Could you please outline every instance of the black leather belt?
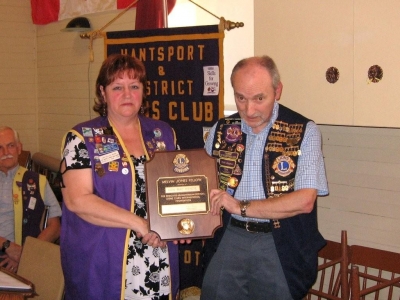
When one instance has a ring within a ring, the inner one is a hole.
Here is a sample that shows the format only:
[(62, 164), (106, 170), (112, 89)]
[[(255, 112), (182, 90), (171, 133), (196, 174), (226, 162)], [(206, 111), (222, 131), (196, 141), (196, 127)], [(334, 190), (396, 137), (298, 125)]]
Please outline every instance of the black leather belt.
[(271, 232), (271, 224), (268, 222), (253, 222), (241, 221), (234, 218), (231, 218), (231, 222), (230, 220), (231, 225), (244, 229), (249, 232), (256, 233), (260, 232), (264, 233), (268, 233)]

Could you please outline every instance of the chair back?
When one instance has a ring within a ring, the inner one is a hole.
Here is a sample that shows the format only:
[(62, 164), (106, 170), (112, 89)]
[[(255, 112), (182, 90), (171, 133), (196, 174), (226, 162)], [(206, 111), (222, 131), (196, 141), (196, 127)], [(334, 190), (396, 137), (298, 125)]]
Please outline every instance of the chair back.
[(31, 237), (27, 237), (24, 244), (19, 265), (17, 274), (32, 282), (34, 285), (36, 296), (34, 296), (34, 300), (58, 300), (63, 298), (64, 288), (64, 279), (61, 266), (60, 249), (59, 245), (44, 241)]
[(28, 169), (31, 169), (31, 155), (30, 151), (22, 150), (20, 155), (18, 157), (18, 161), (19, 165)]
[(343, 230), (341, 233), (341, 243), (328, 240), (326, 246), (321, 249), (318, 254), (319, 260), (317, 280), (313, 287), (309, 291), (305, 299), (311, 300), (312, 299), (329, 299), (333, 300), (348, 299), (349, 297), (348, 269), (349, 253), (349, 247), (347, 241), (347, 231)]
[(351, 245), (351, 252), (352, 254), (350, 259), (351, 267), (351, 300), (360, 299), (365, 299), (365, 296), (368, 295), (367, 299), (400, 299), (400, 253), (393, 252), (357, 245)]

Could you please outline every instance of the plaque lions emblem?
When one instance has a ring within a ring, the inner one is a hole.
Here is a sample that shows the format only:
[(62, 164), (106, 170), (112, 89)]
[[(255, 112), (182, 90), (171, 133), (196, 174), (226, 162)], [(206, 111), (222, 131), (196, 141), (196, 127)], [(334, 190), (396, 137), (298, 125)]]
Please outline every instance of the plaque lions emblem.
[(189, 160), (185, 154), (177, 154), (174, 159), (173, 161), (174, 167), (174, 172), (179, 173), (184, 173), (188, 171), (189, 171)]

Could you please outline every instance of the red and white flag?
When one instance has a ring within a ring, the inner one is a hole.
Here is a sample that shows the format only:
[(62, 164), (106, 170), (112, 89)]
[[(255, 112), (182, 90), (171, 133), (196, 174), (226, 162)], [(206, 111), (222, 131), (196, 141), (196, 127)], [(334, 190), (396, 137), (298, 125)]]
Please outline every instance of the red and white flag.
[(165, 3), (164, 0), (140, 0), (137, 5), (136, 9), (136, 13), (135, 30), (149, 29), (164, 28), (164, 20), (167, 15), (171, 12), (176, 3), (176, 0), (167, 0)]
[(135, 1), (133, 0), (62, 0), (31, 0), (32, 19), (34, 24), (42, 25), (61, 20), (81, 16), (83, 15), (111, 10), (124, 9)]

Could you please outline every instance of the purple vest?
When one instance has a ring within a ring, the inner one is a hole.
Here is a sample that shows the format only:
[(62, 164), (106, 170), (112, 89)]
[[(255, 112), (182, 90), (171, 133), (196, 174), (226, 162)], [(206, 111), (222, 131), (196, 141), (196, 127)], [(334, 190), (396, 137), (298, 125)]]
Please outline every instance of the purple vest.
[[(122, 270), (127, 261), (123, 251), (127, 248), (127, 229), (96, 226), (87, 222), (71, 212), (63, 204), (63, 212), (60, 243), (62, 264), (65, 280), (66, 299), (94, 299), (98, 300), (121, 299), (121, 287), (124, 286)], [(76, 125), (73, 130), (84, 138), (92, 166), (93, 188), (95, 194), (127, 210), (133, 211), (134, 202), (132, 188), (134, 184), (134, 172), (124, 151), (122, 141), (119, 141), (106, 117), (99, 117), (92, 120)], [(150, 158), (157, 150), (175, 150), (175, 138), (173, 130), (167, 123), (143, 117), (140, 118), (143, 139)], [(172, 283), (172, 292), (175, 297), (179, 287), (178, 260), (178, 247), (168, 242)]]

